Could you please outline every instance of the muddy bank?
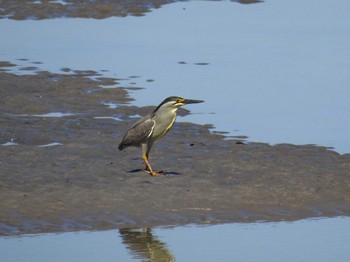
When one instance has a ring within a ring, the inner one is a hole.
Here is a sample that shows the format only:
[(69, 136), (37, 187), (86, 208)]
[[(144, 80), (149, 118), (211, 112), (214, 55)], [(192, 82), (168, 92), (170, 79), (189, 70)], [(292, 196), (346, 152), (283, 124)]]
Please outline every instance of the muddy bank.
[[(210, 133), (210, 126), (203, 126), (190, 123), (176, 123), (172, 131), (156, 145), (151, 153), (151, 162), (155, 168), (167, 171), (167, 176), (154, 178), (141, 171), (144, 166), (138, 149), (130, 149), (119, 153), (117, 146), (125, 131), (135, 119), (129, 117), (136, 114), (143, 115), (154, 107), (139, 108), (127, 105), (131, 99), (124, 87), (108, 89), (99, 87), (114, 84), (120, 80), (95, 76), (97, 72), (85, 71), (70, 71), (70, 75), (42, 72), (35, 75), (18, 76), (7, 72), (0, 72), (1, 103), (0, 112), (0, 228), (0, 235), (90, 229), (98, 229), (202, 223), (291, 220), (319, 216), (331, 216), (350, 215), (350, 154), (342, 155), (322, 147), (312, 146), (299, 146), (287, 144), (272, 146), (260, 143), (244, 143), (238, 140), (224, 140), (222, 135)], [(105, 103), (116, 103), (118, 108), (109, 108)], [(183, 115), (189, 112), (184, 110)]]
[[(119, 17), (130, 16), (141, 16), (166, 4), (185, 1), (183, 0), (150, 0), (146, 1), (136, 0), (123, 0), (113, 1), (109, 0), (101, 1), (91, 1), (69, 0), (49, 1), (14, 0), (10, 1), (0, 1), (0, 18), (6, 18), (20, 20), (30, 19), (35, 20), (70, 17), (71, 18), (90, 18), (101, 19), (115, 16)], [(259, 0), (232, 0), (232, 2), (237, 2), (243, 4), (259, 3)]]

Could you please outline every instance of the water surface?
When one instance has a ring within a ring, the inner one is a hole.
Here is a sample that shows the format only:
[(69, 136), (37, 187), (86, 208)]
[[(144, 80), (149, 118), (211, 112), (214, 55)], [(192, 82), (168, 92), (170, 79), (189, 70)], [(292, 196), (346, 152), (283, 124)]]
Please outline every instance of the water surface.
[(44, 261), (173, 261), (318, 261), (348, 261), (350, 254), (349, 244), (350, 238), (350, 219), (346, 217), (306, 220), (292, 222), (233, 224), (227, 224), (207, 226), (193, 226), (146, 229), (130, 229), (90, 232), (30, 235), (0, 238), (0, 252), (2, 262), (19, 261), (37, 262)]

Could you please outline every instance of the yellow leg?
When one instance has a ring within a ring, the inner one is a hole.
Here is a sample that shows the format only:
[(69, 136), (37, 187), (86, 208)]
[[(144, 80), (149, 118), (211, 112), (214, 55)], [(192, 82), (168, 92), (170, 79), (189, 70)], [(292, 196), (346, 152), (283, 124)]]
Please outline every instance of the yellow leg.
[(155, 172), (152, 168), (148, 160), (148, 158), (146, 154), (143, 154), (142, 157), (146, 165), (146, 169), (149, 171), (152, 176), (162, 176), (162, 174)]

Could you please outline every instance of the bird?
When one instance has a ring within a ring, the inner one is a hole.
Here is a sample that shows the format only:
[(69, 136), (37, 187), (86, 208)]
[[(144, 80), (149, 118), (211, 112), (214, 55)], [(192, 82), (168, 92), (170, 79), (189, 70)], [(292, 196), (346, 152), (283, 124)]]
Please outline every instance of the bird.
[(134, 124), (128, 130), (118, 146), (119, 151), (131, 146), (136, 147), (142, 147), (142, 158), (146, 164), (145, 171), (152, 176), (160, 176), (164, 174), (153, 170), (149, 161), (149, 153), (154, 143), (168, 133), (173, 126), (175, 122), (177, 114), (176, 113), (178, 109), (182, 106), (189, 104), (201, 103), (205, 101), (201, 100), (187, 99), (176, 96), (170, 96), (163, 101), (149, 114), (141, 118)]

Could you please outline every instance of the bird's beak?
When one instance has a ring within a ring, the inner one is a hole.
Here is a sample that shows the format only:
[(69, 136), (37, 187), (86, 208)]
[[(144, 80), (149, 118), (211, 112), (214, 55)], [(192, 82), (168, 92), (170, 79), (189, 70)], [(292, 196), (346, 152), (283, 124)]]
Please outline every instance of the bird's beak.
[(188, 104), (201, 103), (205, 101), (202, 100), (197, 100), (189, 99), (185, 99), (184, 104)]

